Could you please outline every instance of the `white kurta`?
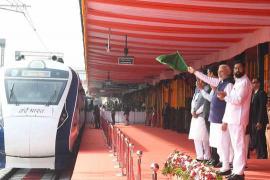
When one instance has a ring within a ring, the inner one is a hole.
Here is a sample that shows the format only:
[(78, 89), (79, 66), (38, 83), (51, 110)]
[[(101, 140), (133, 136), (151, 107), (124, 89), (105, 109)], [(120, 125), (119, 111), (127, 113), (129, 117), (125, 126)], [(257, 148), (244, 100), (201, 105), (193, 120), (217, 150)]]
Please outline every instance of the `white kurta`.
[(228, 127), (230, 138), (234, 153), (233, 166), (233, 174), (243, 175), (246, 163), (246, 154), (245, 133), (246, 127), (248, 123), (249, 119), (250, 102), (251, 98), (252, 90), (251, 82), (245, 74), (242, 78), (236, 78), (236, 80), (232, 90), (224, 99), (227, 102), (225, 112), (223, 119), (223, 122), (228, 123)]
[(220, 143), (220, 142), (221, 136), (220, 138), (221, 130), (221, 125), (223, 124), (215, 123), (210, 123), (210, 129), (209, 142), (211, 147), (213, 147), (217, 148)]
[(189, 139), (191, 139), (203, 141), (208, 141), (209, 139), (208, 133), (206, 128), (205, 121), (202, 117), (197, 117), (199, 118), (192, 118), (191, 121), (189, 136)]
[[(200, 117), (196, 118), (192, 117), (190, 126), (189, 139), (204, 141), (208, 141), (209, 139), (209, 138), (204, 118)], [(197, 93), (197, 94), (192, 101), (191, 105), (191, 109), (193, 109), (195, 100), (198, 98), (199, 93)], [(203, 111), (203, 104), (196, 112), (196, 114), (201, 114)]]
[[(194, 141), (195, 148), (197, 159), (204, 160), (208, 160), (210, 159), (210, 155), (209, 140), (208, 133), (206, 128), (205, 121), (203, 117), (200, 117), (194, 118), (194, 116), (191, 120), (190, 131), (189, 135), (189, 139), (193, 139)], [(195, 110), (194, 109), (195, 103), (200, 93), (196, 93), (192, 101), (191, 106), (191, 111)], [(203, 111), (203, 106), (202, 104), (199, 108), (198, 110), (197, 108), (196, 114), (201, 114)]]
[(249, 121), (250, 102), (251, 100), (252, 90), (252, 86), (250, 81), (246, 75), (244, 75), (244, 76), (235, 80), (235, 83), (230, 93), (224, 98), (227, 103), (226, 106), (225, 112), (223, 118), (223, 122), (225, 122), (229, 124), (242, 125), (246, 127)]
[[(210, 139), (209, 137), (210, 146), (218, 148), (217, 149), (217, 151), (219, 155), (222, 162), (222, 168), (219, 170), (223, 172), (230, 169), (229, 163), (231, 158), (230, 158), (233, 154), (232, 150), (231, 149), (231, 142), (230, 138), (229, 131), (222, 131), (221, 128), (222, 124), (215, 123), (211, 123), (210, 126)], [(209, 77), (201, 73), (196, 71), (195, 74), (197, 77), (210, 85), (216, 88), (221, 80), (222, 79)], [(225, 88), (224, 91), (229, 95), (233, 87), (233, 83), (228, 83)], [(206, 95), (206, 99), (212, 100), (210, 94), (208, 98)], [(201, 94), (204, 95), (206, 94)]]

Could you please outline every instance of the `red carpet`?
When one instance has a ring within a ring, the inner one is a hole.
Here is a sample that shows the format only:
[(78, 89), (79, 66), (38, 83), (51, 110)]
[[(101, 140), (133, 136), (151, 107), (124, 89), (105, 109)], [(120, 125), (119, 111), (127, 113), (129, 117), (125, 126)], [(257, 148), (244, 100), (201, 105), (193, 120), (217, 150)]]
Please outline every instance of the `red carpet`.
[[(133, 125), (131, 126), (118, 126), (126, 135), (130, 137), (132, 143), (134, 143), (135, 151), (139, 150), (143, 150), (142, 163), (142, 175), (143, 179), (151, 179), (151, 171), (150, 167), (151, 163), (155, 162), (159, 164), (161, 170), (165, 161), (170, 153), (177, 149), (183, 152), (185, 152), (193, 156), (194, 156), (193, 147), (193, 142), (187, 140), (187, 134), (180, 134), (170, 130), (164, 130), (160, 128), (154, 128), (142, 125)], [(160, 170), (158, 174), (158, 179), (169, 179), (162, 175)]]
[[(187, 134), (180, 134), (169, 130), (165, 130), (158, 128), (147, 127), (143, 125), (136, 125), (124, 126), (120, 125), (118, 126), (131, 140), (135, 146), (135, 151), (139, 150), (143, 150), (142, 163), (142, 179), (145, 180), (151, 179), (151, 173), (150, 164), (153, 162), (157, 162), (161, 169), (168, 156), (173, 150), (177, 149), (194, 157), (195, 153), (194, 150), (193, 141), (187, 139)], [(104, 179), (127, 179), (122, 177), (116, 177), (115, 174), (120, 173), (119, 169), (114, 169), (115, 162), (112, 162), (113, 157), (110, 157), (102, 135), (100, 130), (88, 129), (84, 133), (81, 147), (72, 179), (91, 179), (95, 180)], [(248, 168), (245, 172), (246, 178), (251, 180), (270, 179), (270, 160), (262, 160), (252, 159), (248, 161)], [(159, 171), (158, 179), (168, 179), (168, 177), (164, 177)], [(133, 161), (136, 162), (136, 157)]]
[(118, 169), (114, 168), (115, 162), (111, 161), (115, 158), (110, 155), (109, 151), (106, 145), (102, 130), (93, 129), (85, 128), (83, 135), (80, 149), (78, 154), (77, 159), (73, 173), (72, 180), (116, 180), (127, 179), (124, 177), (118, 177), (115, 175), (121, 171)]
[[(175, 149), (185, 152), (195, 158), (195, 152), (194, 148), (193, 141), (187, 139), (187, 134), (182, 134), (174, 132), (170, 130), (165, 130), (158, 128), (146, 127), (142, 125), (133, 125), (131, 126), (119, 126), (126, 135), (130, 136), (134, 143), (136, 148), (145, 151), (142, 159), (143, 165), (142, 170), (143, 168), (143, 175), (148, 179), (150, 172), (149, 165), (150, 167), (151, 162), (156, 161), (162, 169), (163, 164), (167, 157), (169, 153), (170, 153)], [(248, 162), (248, 167), (245, 173), (245, 179), (256, 180), (264, 179), (265, 180), (270, 180), (270, 159), (265, 160), (249, 159)], [(159, 173), (159, 180), (162, 176)]]

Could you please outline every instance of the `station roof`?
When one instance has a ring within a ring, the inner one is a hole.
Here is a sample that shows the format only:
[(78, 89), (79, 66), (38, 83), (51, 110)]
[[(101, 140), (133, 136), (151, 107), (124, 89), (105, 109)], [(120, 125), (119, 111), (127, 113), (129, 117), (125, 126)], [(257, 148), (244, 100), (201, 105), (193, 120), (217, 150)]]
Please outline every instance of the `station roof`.
[[(158, 55), (174, 53), (178, 50), (183, 56), (188, 65), (196, 67), (231, 58), (247, 49), (256, 45), (270, 40), (270, 0), (81, 0), (82, 15), (84, 30), (84, 35), (86, 67), (90, 91), (99, 91), (104, 81), (110, 79), (114, 83), (126, 84), (129, 83), (147, 83), (167, 78), (171, 74), (175, 74), (175, 72), (171, 71), (165, 66), (158, 63), (155, 59)], [(127, 34), (127, 39), (128, 55), (135, 58), (133, 65), (118, 65), (118, 56), (124, 56), (125, 38)], [(110, 52), (106, 51), (109, 33), (110, 35)]]

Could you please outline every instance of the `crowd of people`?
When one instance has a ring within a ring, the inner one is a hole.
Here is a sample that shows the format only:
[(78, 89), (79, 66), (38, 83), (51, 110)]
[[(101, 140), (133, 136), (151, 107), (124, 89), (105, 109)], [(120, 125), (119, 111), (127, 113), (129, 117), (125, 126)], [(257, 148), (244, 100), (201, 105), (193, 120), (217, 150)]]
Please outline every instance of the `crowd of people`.
[(91, 101), (86, 108), (87, 116), (87, 123), (88, 127), (97, 129), (101, 128), (100, 125), (100, 117), (102, 113), (102, 111), (110, 111), (111, 113), (111, 123), (114, 125), (116, 123), (115, 119), (116, 111), (123, 111), (123, 116), (125, 124), (125, 125), (129, 125), (129, 115), (130, 109), (129, 105), (123, 104), (121, 104), (116, 101), (111, 104), (109, 105), (111, 106), (100, 105), (96, 104), (95, 106), (92, 99)]
[(197, 77), (196, 86), (191, 105), (191, 111), (192, 117), (190, 126), (189, 139), (193, 139), (197, 158), (198, 161), (204, 161), (208, 164), (220, 168), (218, 172), (220, 175), (225, 176), (230, 180), (244, 179), (244, 171), (247, 166), (247, 159), (249, 155), (249, 151), (255, 149), (257, 154), (257, 158), (262, 159), (267, 159), (267, 152), (265, 132), (268, 121), (267, 110), (267, 96), (265, 92), (260, 89), (260, 78), (253, 78), (251, 82), (245, 73), (245, 63), (238, 61), (234, 65), (233, 70), (226, 64), (219, 65), (217, 73), (213, 68), (209, 68), (206, 75), (199, 71), (197, 71), (192, 67), (188, 67), (188, 71)]
[(98, 129), (100, 128), (100, 107), (98, 105), (94, 105), (93, 101), (92, 99), (88, 105), (87, 103), (86, 110), (87, 121), (87, 125), (89, 128), (93, 128), (91, 127)]
[[(269, 128), (267, 110), (267, 95), (261, 87), (261, 81), (258, 77), (254, 77), (251, 82), (245, 73), (245, 64), (240, 61), (236, 61), (232, 70), (230, 66), (226, 64), (221, 64), (217, 70), (211, 66), (207, 70), (207, 74), (197, 71), (192, 67), (188, 67), (188, 72), (196, 76), (196, 88), (191, 103), (191, 119), (189, 135), (189, 139), (193, 139), (195, 148), (197, 160), (206, 162), (209, 165), (219, 168), (218, 174), (226, 177), (230, 180), (244, 179), (244, 171), (247, 166), (247, 160), (250, 156), (250, 151), (256, 151), (256, 155), (258, 159), (268, 159), (266, 137), (265, 133), (268, 125)], [(123, 111), (124, 123), (129, 126), (129, 113), (131, 109), (129, 105), (119, 104), (118, 101), (111, 103), (110, 107), (112, 124), (115, 124), (115, 117), (116, 111)], [(154, 127), (157, 121), (157, 113), (154, 107), (148, 107), (146, 111), (147, 116), (145, 124)], [(162, 111), (163, 121), (163, 129), (170, 129), (170, 108), (168, 103), (165, 103)], [(93, 116), (95, 128), (100, 128), (100, 111), (98, 105), (94, 106), (92, 101), (91, 112), (93, 109)]]

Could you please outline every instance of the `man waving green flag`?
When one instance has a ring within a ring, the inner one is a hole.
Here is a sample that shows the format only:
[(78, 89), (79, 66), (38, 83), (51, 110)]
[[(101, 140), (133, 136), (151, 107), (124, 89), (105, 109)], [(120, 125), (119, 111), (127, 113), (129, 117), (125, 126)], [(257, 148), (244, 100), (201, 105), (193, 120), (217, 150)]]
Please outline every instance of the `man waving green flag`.
[(183, 58), (178, 51), (176, 53), (172, 54), (165, 55), (161, 55), (156, 58), (157, 61), (163, 64), (165, 64), (172, 68), (173, 69), (180, 71), (187, 71), (188, 67), (185, 62)]

